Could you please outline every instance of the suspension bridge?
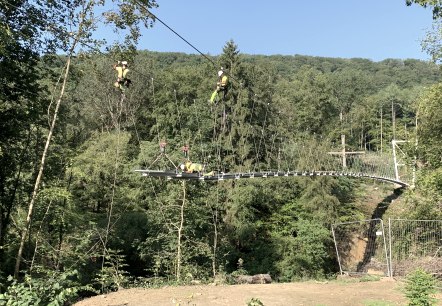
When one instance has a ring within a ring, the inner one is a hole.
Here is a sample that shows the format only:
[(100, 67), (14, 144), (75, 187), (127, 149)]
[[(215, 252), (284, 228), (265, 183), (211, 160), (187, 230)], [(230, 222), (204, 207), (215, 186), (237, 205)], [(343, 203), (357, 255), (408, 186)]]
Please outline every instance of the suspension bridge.
[[(321, 176), (346, 177), (375, 180), (395, 184), (405, 188), (413, 185), (413, 171), (406, 161), (406, 154), (398, 146), (398, 141), (392, 141), (392, 148), (384, 152), (376, 152), (364, 151), (352, 152), (343, 150), (336, 152), (326, 150), (326, 146), (316, 147), (309, 147), (293, 144), (288, 146), (276, 161), (272, 163), (275, 167), (268, 170), (248, 169), (238, 166), (236, 171), (211, 170), (207, 172), (203, 171), (189, 173), (176, 166), (172, 169), (159, 169), (153, 164), (147, 169), (140, 169), (134, 170), (146, 177), (161, 177), (172, 180), (185, 180), (216, 181), (261, 178), (290, 177), (316, 177)], [(162, 157), (169, 158), (163, 151), (156, 160)]]

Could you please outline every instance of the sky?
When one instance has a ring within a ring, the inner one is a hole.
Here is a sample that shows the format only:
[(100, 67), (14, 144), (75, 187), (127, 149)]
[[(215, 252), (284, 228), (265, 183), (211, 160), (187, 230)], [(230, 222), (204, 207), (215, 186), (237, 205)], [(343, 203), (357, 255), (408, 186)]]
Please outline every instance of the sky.
[[(150, 11), (204, 54), (219, 55), (227, 41), (233, 40), (242, 54), (281, 55), (301, 55), (342, 58), (363, 58), (379, 61), (389, 58), (430, 60), (429, 56), (421, 50), (420, 42), (431, 28), (432, 22), (432, 10), (416, 5), (406, 6), (405, 0), (277, 0), (272, 1), (256, 0), (226, 0), (222, 1), (204, 0), (157, 0), (159, 7)], [(145, 50), (167, 52), (183, 52), (189, 54), (199, 54), (196, 51), (161, 23), (157, 21), (152, 28), (143, 30), (138, 49)]]

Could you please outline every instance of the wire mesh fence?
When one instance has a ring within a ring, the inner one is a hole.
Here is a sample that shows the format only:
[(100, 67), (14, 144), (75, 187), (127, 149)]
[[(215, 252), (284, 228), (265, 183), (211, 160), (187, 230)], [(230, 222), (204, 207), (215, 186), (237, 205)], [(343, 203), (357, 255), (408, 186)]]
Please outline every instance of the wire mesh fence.
[(335, 244), (337, 258), (341, 274), (372, 274), (388, 276), (404, 276), (418, 268), (423, 268), (428, 272), (438, 276), (442, 276), (442, 220), (418, 220), (388, 219), (388, 223), (384, 227), (384, 222), (380, 219), (366, 220), (333, 224), (331, 229)]
[(336, 252), (341, 274), (373, 274), (387, 276), (390, 274), (387, 253), (387, 247), (383, 222), (381, 219), (369, 219), (371, 220), (358, 221), (335, 224), (332, 227), (332, 232), (335, 243)]
[(417, 268), (422, 268), (433, 274), (442, 275), (442, 220), (417, 220), (389, 219), (389, 253), (392, 276), (402, 276)]

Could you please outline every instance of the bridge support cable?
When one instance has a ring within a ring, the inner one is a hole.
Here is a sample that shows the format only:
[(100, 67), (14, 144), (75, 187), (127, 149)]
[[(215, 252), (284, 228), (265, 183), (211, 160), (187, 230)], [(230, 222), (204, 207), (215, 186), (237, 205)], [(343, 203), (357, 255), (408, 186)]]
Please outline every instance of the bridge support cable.
[[(144, 13), (147, 13), (149, 17), (156, 21), (157, 20), (158, 21), (169, 30), (183, 41), (202, 56), (216, 68), (218, 67), (217, 63), (201, 51), (181, 35), (176, 31), (148, 9), (149, 8), (146, 8), (144, 4), (139, 1), (135, 1), (139, 4), (141, 10), (144, 10)], [(236, 80), (233, 76), (226, 72), (225, 72), (229, 77), (230, 79), (235, 81), (241, 84), (238, 80)]]
[(156, 158), (156, 159), (147, 167), (150, 168), (160, 160), (163, 158), (165, 158), (173, 165), (174, 169), (178, 169), (177, 165), (176, 165), (166, 153), (166, 149), (167, 143), (164, 141), (163, 141), (159, 143), (160, 149), (160, 153)]
[(260, 163), (261, 155), (261, 146), (264, 138), (265, 132), (265, 126), (266, 128), (268, 109), (269, 103), (263, 102), (260, 103), (266, 103), (265, 108), (265, 113), (263, 123), (261, 127), (260, 135), (258, 145), (257, 151), (256, 155), (257, 157), (256, 161), (255, 166)]
[[(175, 104), (177, 113), (178, 121), (178, 128), (180, 132), (180, 133), (179, 137), (182, 145), (184, 149), (183, 152), (185, 156), (183, 157), (187, 160), (190, 158), (188, 154), (189, 154), (188, 145), (192, 146), (194, 142), (191, 142), (191, 136), (188, 132), (185, 136), (183, 132), (184, 131), (182, 121), (182, 114), (179, 109), (184, 109), (183, 104), (182, 106), (183, 101), (181, 99), (180, 103), (178, 100), (177, 91), (174, 87), (173, 91), (174, 93)], [(187, 104), (186, 106), (185, 110), (186, 108), (187, 110)], [(183, 102), (186, 103), (186, 101)]]
[[(346, 158), (346, 168), (342, 164), (342, 159), (339, 154), (329, 154), (331, 151), (330, 142), (323, 139), (315, 139), (306, 144), (304, 143), (288, 143), (284, 144), (283, 152), (278, 153), (278, 164), (275, 171), (270, 165), (267, 171), (255, 170), (266, 165), (249, 165), (250, 172), (236, 171), (241, 168), (241, 160), (237, 157), (238, 152), (233, 149), (234, 141), (225, 133), (217, 134), (215, 146), (219, 155), (217, 158), (220, 163), (218, 169), (211, 169), (210, 174), (202, 173), (182, 173), (175, 167), (171, 170), (166, 170), (162, 171), (149, 169), (135, 170), (144, 176), (151, 177), (165, 177), (171, 179), (180, 179), (217, 180), (249, 178), (257, 178), (297, 176), (312, 176), (310, 177), (322, 176), (368, 178), (380, 181), (393, 183), (402, 186), (408, 186), (407, 181), (397, 177), (394, 171), (394, 163), (391, 153), (373, 152), (368, 151), (363, 154), (349, 154)], [(222, 163), (226, 159), (234, 159), (233, 169), (227, 172)]]
[[(200, 120), (200, 116), (195, 116), (197, 125), (197, 131), (195, 136), (194, 143), (199, 143), (200, 151), (203, 165), (207, 165), (210, 161), (208, 159), (208, 152), (210, 152), (210, 148), (209, 147), (209, 151), (204, 144), (204, 139), (201, 125)], [(198, 110), (196, 101), (197, 100), (193, 99), (193, 112), (194, 114), (198, 114), (203, 113)]]
[(212, 106), (213, 112), (213, 132), (212, 143), (214, 144), (214, 148), (213, 148), (216, 161), (216, 166), (219, 171), (224, 171), (223, 167), (223, 163), (222, 154), (225, 149), (223, 151), (223, 139), (224, 133), (223, 122), (223, 118), (222, 118), (225, 113), (224, 104), (222, 104), (223, 109), (219, 107), (220, 103)]

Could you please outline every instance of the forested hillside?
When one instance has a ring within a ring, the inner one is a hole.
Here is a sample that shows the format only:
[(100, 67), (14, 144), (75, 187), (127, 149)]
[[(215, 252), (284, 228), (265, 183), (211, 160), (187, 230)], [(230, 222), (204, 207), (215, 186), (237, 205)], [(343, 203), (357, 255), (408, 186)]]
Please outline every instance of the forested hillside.
[[(323, 58), (306, 56), (268, 56), (243, 54), (233, 40), (226, 43), (221, 55), (208, 57), (176, 53), (162, 53), (116, 48), (101, 52), (62, 52), (45, 55), (34, 49), (39, 39), (23, 45), (23, 37), (7, 34), (0, 44), (0, 264), (1, 292), (47, 301), (57, 296), (62, 301), (81, 295), (110, 291), (122, 287), (199, 280), (207, 281), (240, 273), (269, 273), (276, 281), (285, 282), (297, 279), (331, 277), (338, 270), (330, 228), (332, 223), (370, 218), (361, 206), (367, 194), (366, 185), (378, 184), (382, 192), (392, 192), (393, 186), (345, 177), (281, 178), (211, 182), (189, 181), (170, 181), (163, 178), (140, 177), (134, 169), (174, 170), (187, 159), (204, 164), (207, 171), (234, 172), (287, 168), (289, 152), (299, 145), (314, 150), (339, 148), (342, 134), (346, 135), (347, 150), (391, 151), (391, 139), (410, 141), (404, 148), (410, 159), (417, 158), (418, 175), (415, 188), (405, 191), (402, 218), (441, 219), (441, 165), (442, 120), (440, 80), (442, 73), (438, 65), (417, 60), (388, 59), (378, 62), (362, 59)], [(207, 101), (215, 87), (220, 66), (229, 76), (229, 89), (225, 99), (212, 104)], [(112, 65), (121, 60), (128, 61), (131, 86), (122, 93), (114, 85), (116, 73)], [(23, 23), (16, 8), (8, 7), (9, 17)]]

